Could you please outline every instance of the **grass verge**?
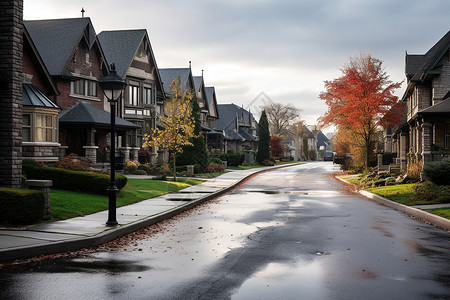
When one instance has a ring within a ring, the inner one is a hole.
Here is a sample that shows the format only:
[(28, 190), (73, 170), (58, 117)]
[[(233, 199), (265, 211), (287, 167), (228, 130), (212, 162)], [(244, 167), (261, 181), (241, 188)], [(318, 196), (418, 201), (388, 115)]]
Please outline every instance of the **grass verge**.
[[(60, 220), (93, 213), (108, 209), (108, 196), (62, 190), (51, 189), (50, 208), (52, 219)], [(142, 179), (128, 179), (128, 183), (117, 195), (117, 207), (135, 203), (147, 199), (155, 197), (182, 189), (201, 183), (202, 180), (179, 178), (177, 182)]]
[(450, 219), (450, 208), (448, 207), (446, 208), (440, 208), (429, 210), (426, 211), (429, 212), (445, 218)]

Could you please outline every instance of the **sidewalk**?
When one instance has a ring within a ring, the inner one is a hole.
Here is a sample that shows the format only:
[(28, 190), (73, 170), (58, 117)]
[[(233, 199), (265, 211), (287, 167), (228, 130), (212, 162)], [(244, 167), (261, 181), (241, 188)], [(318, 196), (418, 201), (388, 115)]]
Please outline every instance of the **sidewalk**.
[[(117, 208), (117, 219), (120, 225), (116, 227), (108, 227), (104, 225), (107, 219), (107, 211), (103, 211), (89, 215), (50, 223), (32, 226), (22, 230), (8, 229), (0, 229), (0, 263), (16, 259), (25, 258), (46, 254), (59, 253), (99, 245), (137, 230), (143, 227), (151, 225), (176, 215), (197, 205), (227, 192), (252, 175), (269, 170), (294, 165), (288, 164), (272, 167), (264, 167), (246, 170), (232, 171), (215, 178), (177, 192), (164, 195), (146, 200), (133, 204)], [(140, 178), (137, 176), (129, 176), (133, 178)], [(144, 179), (149, 176), (140, 176)]]

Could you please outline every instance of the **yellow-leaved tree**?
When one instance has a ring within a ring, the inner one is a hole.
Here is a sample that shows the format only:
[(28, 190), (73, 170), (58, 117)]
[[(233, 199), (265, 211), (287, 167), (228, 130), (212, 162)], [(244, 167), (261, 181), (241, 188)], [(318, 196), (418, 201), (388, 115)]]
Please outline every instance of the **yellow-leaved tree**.
[(174, 179), (176, 182), (176, 165), (175, 158), (177, 153), (181, 153), (183, 150), (183, 146), (192, 145), (191, 138), (196, 137), (194, 130), (195, 129), (194, 118), (192, 111), (191, 100), (193, 96), (190, 91), (183, 91), (182, 89), (180, 77), (179, 76), (170, 84), (171, 94), (169, 99), (164, 106), (165, 113), (158, 117), (158, 120), (164, 129), (151, 129), (149, 134), (145, 134), (143, 140), (143, 146), (156, 147), (169, 150), (171, 152), (173, 159), (173, 169)]

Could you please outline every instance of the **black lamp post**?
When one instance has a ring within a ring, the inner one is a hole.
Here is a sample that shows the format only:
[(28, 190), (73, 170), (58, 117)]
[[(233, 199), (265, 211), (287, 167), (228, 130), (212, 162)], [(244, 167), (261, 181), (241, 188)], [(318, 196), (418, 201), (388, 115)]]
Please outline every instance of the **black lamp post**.
[(127, 84), (122, 78), (117, 75), (114, 64), (111, 64), (111, 69), (110, 74), (106, 76), (99, 81), (99, 84), (102, 89), (105, 96), (110, 103), (111, 109), (110, 113), (111, 117), (110, 122), (111, 138), (110, 161), (111, 166), (110, 177), (110, 184), (108, 188), (109, 201), (108, 218), (106, 225), (111, 227), (119, 225), (116, 219), (116, 195), (118, 190), (116, 186), (115, 179), (115, 118), (116, 104), (118, 100), (122, 98), (122, 92), (124, 88)]

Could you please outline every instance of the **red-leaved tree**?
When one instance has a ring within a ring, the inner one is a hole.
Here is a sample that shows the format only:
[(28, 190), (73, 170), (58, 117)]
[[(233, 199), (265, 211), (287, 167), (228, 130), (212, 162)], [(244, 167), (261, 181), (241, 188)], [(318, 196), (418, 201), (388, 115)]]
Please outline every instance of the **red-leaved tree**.
[(283, 154), (283, 148), (281, 144), (281, 139), (279, 135), (274, 135), (272, 136), (271, 136), (269, 144), (270, 144), (270, 148), (271, 156), (277, 158), (281, 157)]
[(342, 76), (331, 81), (325, 81), (325, 91), (321, 92), (319, 98), (325, 101), (328, 107), (327, 111), (319, 120), (319, 124), (323, 126), (331, 124), (345, 128), (354, 136), (353, 140), (356, 146), (359, 147), (364, 154), (365, 159), (364, 166), (367, 170), (369, 162), (369, 155), (373, 150), (374, 140), (377, 133), (385, 123), (396, 123), (400, 119), (400, 115), (399, 111), (391, 108), (399, 105), (398, 97), (393, 94), (395, 90), (401, 86), (401, 83), (393, 83), (382, 67), (382, 61), (373, 57), (369, 54), (365, 55), (361, 55), (355, 58), (350, 58), (349, 63), (342, 68)]

